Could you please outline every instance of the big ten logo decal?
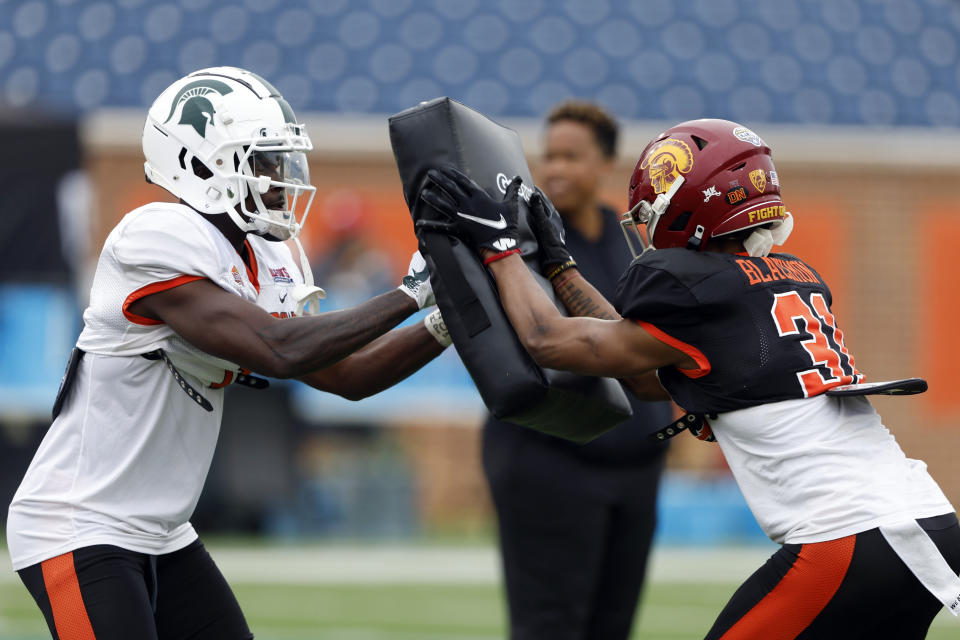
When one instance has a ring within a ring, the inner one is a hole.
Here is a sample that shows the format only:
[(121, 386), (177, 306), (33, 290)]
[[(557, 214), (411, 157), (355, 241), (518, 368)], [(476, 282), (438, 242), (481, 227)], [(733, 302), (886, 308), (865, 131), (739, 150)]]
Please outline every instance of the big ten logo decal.
[(681, 174), (689, 173), (693, 165), (693, 156), (689, 146), (684, 142), (670, 137), (655, 144), (641, 163), (641, 170), (647, 170), (650, 181), (655, 193), (659, 194), (667, 191)]

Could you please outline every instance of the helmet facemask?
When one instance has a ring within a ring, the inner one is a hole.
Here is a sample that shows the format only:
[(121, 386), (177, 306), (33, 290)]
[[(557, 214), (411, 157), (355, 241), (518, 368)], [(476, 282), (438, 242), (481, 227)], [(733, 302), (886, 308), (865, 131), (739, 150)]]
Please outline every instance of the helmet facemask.
[[(316, 192), (309, 180), (309, 169), (305, 152), (310, 147), (297, 143), (296, 138), (275, 136), (240, 141), (234, 154), (235, 172), (229, 174), (220, 172), (222, 180), (228, 185), (227, 195), (231, 203), (236, 198), (236, 204), (225, 211), (241, 229), (275, 240), (285, 240), (296, 236), (304, 224)], [(292, 129), (300, 130), (302, 126), (287, 125)], [(229, 193), (234, 184), (237, 194)]]
[[(634, 258), (655, 248), (653, 244), (653, 238), (658, 223), (669, 205), (671, 200), (685, 180), (682, 175), (676, 178), (668, 190), (664, 193), (658, 194), (652, 205), (645, 200), (639, 200), (635, 206), (620, 216), (621, 220), (620, 225), (629, 248)], [(640, 246), (640, 252), (637, 251), (631, 235), (635, 236)], [(628, 232), (628, 227), (633, 230)]]

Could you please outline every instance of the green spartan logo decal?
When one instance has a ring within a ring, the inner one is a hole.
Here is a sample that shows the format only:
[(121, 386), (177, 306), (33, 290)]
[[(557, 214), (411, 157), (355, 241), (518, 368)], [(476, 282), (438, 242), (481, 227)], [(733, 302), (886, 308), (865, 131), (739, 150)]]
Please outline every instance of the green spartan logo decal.
[(164, 123), (169, 122), (180, 103), (184, 103), (180, 119), (178, 123), (192, 126), (201, 137), (205, 137), (206, 126), (212, 121), (215, 111), (211, 103), (205, 96), (212, 93), (220, 95), (225, 95), (233, 91), (230, 86), (220, 81), (211, 79), (204, 79), (189, 83), (182, 88), (172, 102), (169, 114)]

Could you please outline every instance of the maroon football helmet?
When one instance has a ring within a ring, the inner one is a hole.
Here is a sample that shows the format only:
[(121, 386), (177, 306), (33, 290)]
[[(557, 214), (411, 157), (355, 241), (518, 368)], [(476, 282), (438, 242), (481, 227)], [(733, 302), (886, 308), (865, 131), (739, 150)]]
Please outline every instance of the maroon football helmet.
[(630, 248), (637, 255), (628, 227), (632, 227), (643, 251), (653, 248), (684, 247), (701, 251), (709, 239), (756, 228), (755, 232), (746, 236), (744, 243), (750, 255), (766, 255), (773, 243), (782, 244), (792, 228), (792, 217), (781, 202), (779, 178), (772, 161), (770, 148), (750, 129), (731, 121), (716, 119), (701, 119), (681, 123), (660, 134), (644, 149), (632, 175), (629, 187), (629, 211), (622, 215), (622, 226)]

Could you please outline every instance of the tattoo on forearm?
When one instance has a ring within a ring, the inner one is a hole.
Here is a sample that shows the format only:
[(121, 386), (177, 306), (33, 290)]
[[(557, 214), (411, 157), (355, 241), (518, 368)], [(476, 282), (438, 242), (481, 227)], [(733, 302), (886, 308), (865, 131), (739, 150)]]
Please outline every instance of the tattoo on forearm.
[(598, 301), (593, 296), (598, 295), (592, 287), (589, 291), (580, 286), (579, 282), (586, 282), (581, 278), (570, 278), (555, 284), (555, 290), (563, 304), (571, 315), (583, 317), (591, 317), (612, 320), (618, 317), (609, 310), (609, 303), (601, 297)]

